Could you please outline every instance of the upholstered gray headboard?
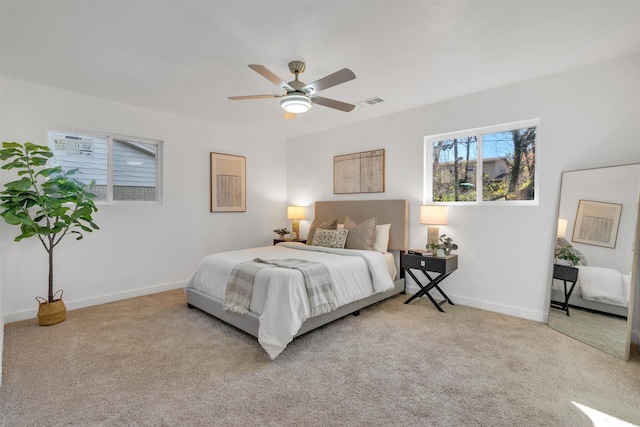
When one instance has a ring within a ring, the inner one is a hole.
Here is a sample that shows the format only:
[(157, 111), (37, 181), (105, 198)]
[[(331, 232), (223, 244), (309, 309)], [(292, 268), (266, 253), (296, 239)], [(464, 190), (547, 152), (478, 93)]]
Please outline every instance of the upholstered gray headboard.
[(375, 217), (378, 224), (391, 224), (390, 232), (389, 249), (394, 250), (407, 250), (408, 244), (408, 200), (400, 199), (396, 200), (359, 200), (337, 201), (315, 201), (315, 218), (324, 221), (337, 218), (339, 223), (343, 223), (346, 216), (358, 223), (373, 217)]

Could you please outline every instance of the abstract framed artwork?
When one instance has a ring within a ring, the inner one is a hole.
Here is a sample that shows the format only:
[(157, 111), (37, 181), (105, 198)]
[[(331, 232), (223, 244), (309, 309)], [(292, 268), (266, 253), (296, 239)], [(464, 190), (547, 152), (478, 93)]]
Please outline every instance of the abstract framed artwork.
[(379, 149), (370, 151), (334, 156), (334, 194), (376, 193), (385, 191), (385, 149)]
[(622, 204), (611, 203), (585, 200), (579, 200), (572, 240), (574, 242), (606, 247), (609, 248), (615, 248), (622, 208)]
[(210, 206), (211, 212), (246, 212), (246, 157), (239, 156), (210, 152)]

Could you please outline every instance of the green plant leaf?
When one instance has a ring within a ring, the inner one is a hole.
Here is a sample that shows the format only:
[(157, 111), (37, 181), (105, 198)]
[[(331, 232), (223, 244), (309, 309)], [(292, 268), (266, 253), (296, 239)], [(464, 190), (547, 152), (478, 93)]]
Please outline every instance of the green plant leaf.
[(41, 151), (49, 151), (49, 148), (45, 146), (40, 145), (29, 142), (25, 142), (23, 145), (25, 150), (28, 152)]
[(17, 181), (13, 181), (5, 184), (5, 187), (9, 190), (17, 192), (24, 192), (32, 189), (33, 183), (30, 178), (24, 176), (21, 180)]
[(6, 212), (3, 216), (6, 223), (10, 224), (11, 225), (18, 225), (22, 224), (23, 220), (11, 212)]
[(62, 217), (69, 209), (69, 208), (62, 206), (55, 208), (48, 211), (48, 216), (51, 217)]
[(62, 169), (60, 166), (56, 166), (58, 167), (48, 168), (46, 168), (39, 171), (37, 174), (38, 175), (47, 177), (55, 173), (61, 173)]
[(2, 147), (6, 149), (11, 148), (22, 148), (22, 145), (16, 142), (2, 142)]

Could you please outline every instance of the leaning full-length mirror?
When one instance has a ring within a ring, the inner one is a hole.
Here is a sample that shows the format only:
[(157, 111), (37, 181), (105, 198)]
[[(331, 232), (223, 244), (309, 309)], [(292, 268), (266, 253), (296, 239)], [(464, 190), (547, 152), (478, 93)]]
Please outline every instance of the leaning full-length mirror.
[(628, 360), (630, 345), (632, 306), (638, 271), (637, 257), (633, 251), (637, 249), (639, 232), (637, 228), (640, 191), (640, 163), (619, 166), (563, 172), (556, 233), (556, 246), (551, 284), (551, 302), (549, 310), (549, 327), (617, 357)]

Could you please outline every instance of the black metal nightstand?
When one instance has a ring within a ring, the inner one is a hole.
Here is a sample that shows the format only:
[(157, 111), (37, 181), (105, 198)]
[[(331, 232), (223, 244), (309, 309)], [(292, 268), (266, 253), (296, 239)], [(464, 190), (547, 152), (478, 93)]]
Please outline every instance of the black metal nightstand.
[[(454, 304), (442, 290), (438, 284), (458, 268), (458, 259), (457, 255), (450, 255), (443, 257), (437, 257), (420, 250), (409, 250), (408, 253), (401, 252), (401, 269), (404, 274), (405, 286), (406, 291), (406, 274), (409, 274), (421, 289), (407, 300), (405, 304), (409, 303), (416, 298), (423, 296), (427, 296), (434, 305), (440, 312), (445, 312), (440, 306), (446, 302), (453, 306)], [(430, 282), (425, 285), (420, 281), (411, 270), (420, 270)], [(429, 291), (435, 288), (445, 299), (439, 303), (430, 295)], [(438, 273), (438, 276), (432, 277), (428, 272)]]
[[(551, 307), (565, 311), (566, 315), (569, 316), (569, 300), (577, 282), (579, 269), (574, 267), (556, 264), (554, 264), (553, 275), (553, 279), (562, 280), (564, 284), (564, 300), (563, 302), (551, 300)], [(572, 283), (568, 289), (567, 287), (567, 282)]]

